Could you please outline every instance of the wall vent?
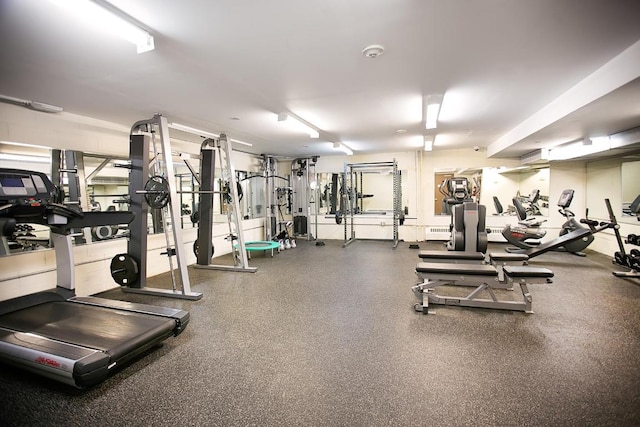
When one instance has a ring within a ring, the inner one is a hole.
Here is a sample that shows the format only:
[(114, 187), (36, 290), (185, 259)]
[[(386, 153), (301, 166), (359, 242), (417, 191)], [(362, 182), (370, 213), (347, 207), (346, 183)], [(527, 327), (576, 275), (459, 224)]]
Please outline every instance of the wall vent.
[(449, 228), (430, 228), (429, 231), (431, 233), (450, 233)]
[(442, 240), (444, 241), (449, 240), (451, 235), (448, 227), (429, 227), (426, 231), (426, 240)]
[[(439, 241), (446, 241), (451, 238), (451, 234), (448, 227), (430, 227), (426, 229), (426, 240)], [(489, 242), (506, 242), (506, 239), (502, 235), (502, 228), (493, 228), (489, 227), (490, 232), (487, 237)]]

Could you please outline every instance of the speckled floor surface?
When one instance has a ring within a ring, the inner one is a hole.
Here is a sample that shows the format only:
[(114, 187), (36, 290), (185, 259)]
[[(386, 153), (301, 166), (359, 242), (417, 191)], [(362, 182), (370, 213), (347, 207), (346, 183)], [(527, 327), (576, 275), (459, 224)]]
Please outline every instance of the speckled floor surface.
[[(404, 242), (394, 251), (390, 242), (358, 241), (343, 249), (339, 241), (327, 241), (325, 247), (301, 240), (296, 248), (271, 257), (254, 256), (250, 264), (260, 269), (254, 274), (190, 269), (192, 288), (205, 294), (197, 303), (110, 291), (100, 296), (190, 310), (192, 320), (185, 332), (125, 367), (99, 385), (82, 392), (0, 364), (0, 425), (89, 426), (334, 425), (350, 426), (393, 425), (457, 426), (464, 425), (515, 426), (538, 425), (640, 425), (640, 280), (614, 278), (609, 258), (589, 250), (587, 259), (564, 253), (549, 253), (533, 259), (531, 265), (552, 268), (556, 276), (552, 285), (530, 285), (535, 314), (454, 307), (436, 307), (437, 315), (423, 315), (413, 311), (416, 255)], [(167, 286), (167, 274), (150, 280), (149, 286)], [(443, 248), (440, 243), (420, 243), (421, 249)], [(231, 262), (223, 257), (214, 263)], [(489, 250), (503, 250), (498, 244)]]

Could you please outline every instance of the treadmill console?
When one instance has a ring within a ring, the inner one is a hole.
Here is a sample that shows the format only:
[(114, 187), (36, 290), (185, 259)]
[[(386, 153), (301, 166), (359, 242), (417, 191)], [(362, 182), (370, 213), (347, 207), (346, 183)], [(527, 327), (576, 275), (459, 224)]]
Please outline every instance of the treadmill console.
[(55, 189), (54, 185), (44, 173), (38, 172), (15, 169), (0, 169), (0, 205), (3, 209), (0, 212), (0, 216), (19, 217), (33, 216), (38, 217), (42, 214), (43, 209), (54, 201)]
[(27, 201), (31, 199), (37, 199), (46, 202), (53, 198), (54, 189), (53, 185), (46, 175), (42, 173), (36, 172), (13, 169), (0, 169), (0, 203), (11, 203), (11, 201)]

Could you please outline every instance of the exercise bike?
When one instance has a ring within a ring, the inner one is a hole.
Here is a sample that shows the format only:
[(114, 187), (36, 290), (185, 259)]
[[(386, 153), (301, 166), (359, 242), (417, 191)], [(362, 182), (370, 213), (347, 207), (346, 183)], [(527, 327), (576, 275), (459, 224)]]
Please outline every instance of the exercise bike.
[[(552, 240), (537, 245), (529, 246), (524, 242), (521, 241), (517, 243), (513, 238), (509, 239), (510, 236), (503, 229), (503, 234), (510, 242), (519, 246), (519, 248), (506, 248), (507, 252), (525, 254), (532, 258), (552, 250), (557, 251), (567, 251), (580, 256), (586, 256), (581, 251), (585, 249), (594, 239), (592, 235), (609, 228), (615, 228), (610, 222), (600, 222), (588, 219), (588, 210), (587, 213), (587, 218), (581, 219), (578, 224), (572, 216), (568, 222), (572, 222), (572, 218), (574, 223), (568, 224), (563, 234), (562, 229), (559, 236)], [(566, 209), (571, 201), (573, 190), (566, 190), (562, 194), (557, 205), (562, 209)], [(589, 227), (587, 228), (579, 224), (584, 224)], [(571, 191), (571, 197), (568, 196)], [(567, 215), (573, 215), (572, 213)]]
[[(562, 236), (573, 231), (585, 228), (575, 219), (575, 215), (569, 208), (573, 198), (574, 190), (570, 189), (567, 189), (562, 192), (558, 202), (558, 212), (568, 220), (560, 228), (559, 236)], [(567, 251), (580, 256), (586, 256), (582, 251), (593, 242), (594, 238), (593, 235), (588, 235), (581, 239), (567, 243), (562, 247)]]

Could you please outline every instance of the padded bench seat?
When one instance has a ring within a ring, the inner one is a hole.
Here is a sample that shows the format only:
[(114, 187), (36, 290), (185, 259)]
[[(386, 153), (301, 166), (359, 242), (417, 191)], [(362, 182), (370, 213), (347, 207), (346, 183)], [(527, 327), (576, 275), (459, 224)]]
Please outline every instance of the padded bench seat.
[(522, 261), (526, 261), (530, 258), (525, 254), (501, 252), (496, 253), (489, 253), (489, 257), (492, 261), (505, 262)]
[(457, 274), (475, 276), (498, 276), (498, 271), (493, 266), (480, 264), (476, 265), (472, 264), (435, 263), (431, 263), (419, 262), (416, 267), (416, 272), (419, 273), (448, 274)]
[(554, 273), (550, 270), (546, 268), (537, 267), (521, 266), (504, 266), (503, 269), (506, 275), (512, 278), (550, 278), (554, 277)]
[(480, 252), (447, 251), (435, 250), (423, 250), (418, 253), (419, 258), (427, 259), (430, 258), (434, 259), (453, 260), (474, 260), (483, 261), (485, 258), (484, 254)]

